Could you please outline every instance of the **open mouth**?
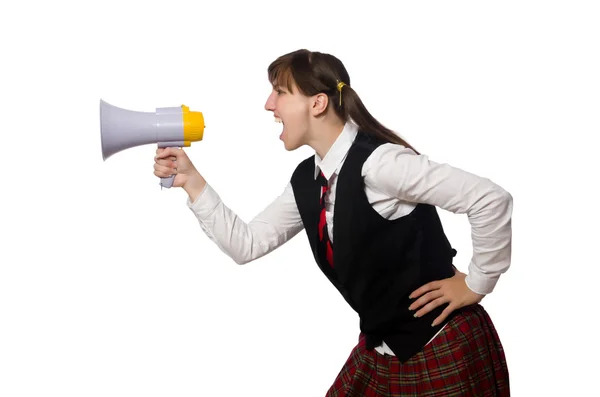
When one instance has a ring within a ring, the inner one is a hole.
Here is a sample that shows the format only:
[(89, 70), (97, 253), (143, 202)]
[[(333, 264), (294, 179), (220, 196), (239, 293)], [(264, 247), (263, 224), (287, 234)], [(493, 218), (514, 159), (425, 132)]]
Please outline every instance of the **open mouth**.
[(274, 115), (274, 121), (277, 123), (282, 124), (282, 129), (281, 133), (279, 137), (279, 139), (283, 140), (283, 136), (284, 132), (283, 124), (284, 124), (281, 118), (277, 116)]

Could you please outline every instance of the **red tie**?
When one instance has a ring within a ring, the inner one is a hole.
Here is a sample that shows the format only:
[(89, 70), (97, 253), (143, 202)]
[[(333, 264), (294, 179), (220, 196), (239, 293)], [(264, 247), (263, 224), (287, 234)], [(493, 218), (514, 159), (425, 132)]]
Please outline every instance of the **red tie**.
[(328, 189), (328, 185), (327, 180), (321, 170), (319, 181), (322, 187), (322, 190), (320, 202), (321, 208), (319, 224), (319, 239), (321, 243), (325, 245), (325, 251), (327, 260), (332, 268), (333, 266), (333, 254), (332, 245), (328, 235), (328, 232), (326, 220), (325, 195)]

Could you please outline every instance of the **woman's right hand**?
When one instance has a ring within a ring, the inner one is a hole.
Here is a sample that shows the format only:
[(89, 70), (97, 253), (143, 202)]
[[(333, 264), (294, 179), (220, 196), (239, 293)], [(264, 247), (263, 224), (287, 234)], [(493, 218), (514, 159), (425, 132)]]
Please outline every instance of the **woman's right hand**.
[(167, 148), (158, 148), (156, 152), (154, 168), (154, 175), (161, 178), (165, 178), (174, 175), (173, 187), (181, 187), (188, 192), (193, 201), (202, 190), (206, 182), (197, 170), (183, 149), (171, 147)]

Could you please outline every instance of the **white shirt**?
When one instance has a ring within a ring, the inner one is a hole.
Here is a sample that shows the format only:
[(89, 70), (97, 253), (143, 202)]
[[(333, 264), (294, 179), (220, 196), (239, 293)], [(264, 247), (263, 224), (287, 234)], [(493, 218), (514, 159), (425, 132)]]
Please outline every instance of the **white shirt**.
[[(480, 177), (449, 165), (436, 163), (423, 154), (418, 155), (412, 150), (401, 145), (388, 143), (377, 147), (364, 163), (362, 169), (367, 197), (373, 208), (386, 218), (391, 220), (407, 215), (415, 208), (417, 203), (427, 203), (457, 214), (467, 214), (472, 233), (473, 253), (468, 269), (466, 284), (473, 291), (480, 294), (488, 294), (492, 292), (501, 274), (509, 269), (511, 257), (511, 239), (512, 195), (489, 179)], [(295, 200), (290, 182), (282, 193), (247, 224), (229, 209), (208, 183), (194, 203), (188, 197), (187, 204), (198, 220), (202, 229), (212, 241), (238, 264), (244, 264), (268, 254), (298, 234), (304, 227)], [(326, 217), (330, 239), (334, 242), (333, 218), (337, 177), (357, 133), (357, 126), (347, 122), (344, 129), (322, 160), (315, 152), (315, 179), (321, 170), (330, 183), (326, 198)], [(376, 350), (382, 353), (394, 354), (385, 343)]]

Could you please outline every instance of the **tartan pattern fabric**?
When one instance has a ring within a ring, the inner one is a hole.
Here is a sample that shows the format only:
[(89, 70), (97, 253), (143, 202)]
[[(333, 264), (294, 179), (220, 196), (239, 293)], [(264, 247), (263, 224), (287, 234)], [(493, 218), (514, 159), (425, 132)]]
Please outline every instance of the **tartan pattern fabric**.
[(333, 254), (332, 245), (328, 235), (327, 225), (326, 218), (325, 197), (328, 187), (328, 182), (324, 175), (322, 170), (318, 178), (322, 188), (321, 193), (320, 203), (321, 209), (319, 223), (318, 225), (319, 229), (319, 238), (320, 244), (324, 246), (326, 259), (331, 267), (333, 267)]
[(481, 305), (477, 304), (462, 309), (424, 349), (403, 364), (395, 356), (383, 355), (374, 350), (366, 350), (364, 334), (359, 335), (359, 342), (352, 352), (325, 397), (413, 397), (451, 397), (455, 396), (468, 397), (505, 397), (510, 396), (508, 371), (504, 351), (494, 326), (488, 314)]

